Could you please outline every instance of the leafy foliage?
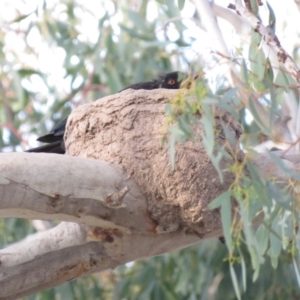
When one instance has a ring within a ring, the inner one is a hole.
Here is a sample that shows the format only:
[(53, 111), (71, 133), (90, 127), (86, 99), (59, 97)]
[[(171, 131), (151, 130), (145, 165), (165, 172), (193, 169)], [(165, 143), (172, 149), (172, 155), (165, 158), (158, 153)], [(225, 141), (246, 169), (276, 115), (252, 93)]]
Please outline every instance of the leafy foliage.
[[(248, 60), (242, 59), (242, 77), (244, 86), (247, 90), (248, 100), (236, 99), (236, 89), (229, 89), (221, 99), (218, 94), (208, 90), (199, 97), (200, 88), (196, 86), (193, 93), (197, 98), (197, 110), (182, 110), (176, 124), (173, 128), (170, 147), (172, 156), (171, 160), (174, 165), (175, 141), (181, 142), (190, 137), (190, 126), (194, 122), (193, 113), (200, 112), (204, 130), (203, 141), (206, 151), (218, 172), (222, 181), (222, 176), (219, 164), (221, 157), (227, 154), (215, 144), (214, 107), (216, 103), (230, 113), (238, 121), (242, 115), (242, 123), (244, 127), (243, 142), (242, 147), (247, 151), (243, 162), (236, 161), (230, 168), (237, 178), (230, 189), (215, 199), (211, 204), (211, 209), (220, 208), (223, 231), (227, 247), (229, 251), (228, 259), (230, 263), (229, 269), (236, 297), (241, 300), (243, 288), (245, 291), (249, 268), (242, 253), (242, 246), (246, 244), (253, 272), (252, 280), (257, 281), (262, 274), (262, 265), (266, 264), (267, 257), (273, 268), (277, 270), (281, 254), (288, 253), (293, 255), (295, 276), (300, 273), (296, 261), (299, 254), (298, 242), (299, 236), (297, 231), (299, 218), (297, 183), (299, 179), (299, 173), (293, 169), (285, 165), (279, 157), (270, 152), (269, 155), (277, 167), (290, 176), (289, 187), (282, 189), (282, 178), (262, 179), (252, 164), (250, 158), (253, 152), (253, 147), (260, 142), (261, 134), (272, 140), (277, 140), (273, 128), (276, 124), (276, 120), (282, 120), (282, 86), (288, 91), (293, 83), (292, 77), (287, 73), (273, 69), (260, 46), (262, 40), (258, 33), (253, 32), (249, 48)], [(242, 286), (236, 271), (235, 264), (238, 262), (242, 268)], [(250, 124), (245, 119), (245, 109), (250, 112), (253, 120)], [(188, 97), (180, 101), (179, 107), (189, 107)], [(228, 142), (232, 139), (229, 132), (224, 125), (224, 131)], [(241, 113), (237, 114), (232, 111), (232, 107), (240, 109)], [(239, 206), (232, 207), (232, 198)], [(173, 111), (179, 106), (175, 101)], [(262, 224), (257, 227), (252, 226), (258, 222)], [(172, 108), (167, 111), (172, 116)], [(275, 70), (277, 75), (273, 84)], [(243, 170), (249, 171), (250, 177)], [(260, 101), (259, 107), (255, 102)], [(233, 156), (234, 151), (230, 151)]]

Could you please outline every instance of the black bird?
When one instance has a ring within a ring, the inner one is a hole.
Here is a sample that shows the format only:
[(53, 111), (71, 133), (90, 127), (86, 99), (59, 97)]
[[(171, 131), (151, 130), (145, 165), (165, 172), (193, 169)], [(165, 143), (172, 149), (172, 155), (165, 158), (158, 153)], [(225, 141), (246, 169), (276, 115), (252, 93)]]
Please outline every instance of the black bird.
[[(43, 152), (50, 153), (65, 154), (64, 140), (63, 139), (66, 127), (67, 119), (65, 119), (54, 126), (50, 133), (38, 138), (37, 141), (42, 142), (48, 144), (39, 147), (27, 150), (26, 152)], [(129, 86), (123, 89), (119, 92), (123, 91), (127, 89), (131, 89), (140, 90), (138, 89), (151, 90), (160, 88), (171, 89), (179, 89), (183, 83), (186, 88), (186, 81), (190, 78), (183, 73), (179, 72), (174, 72), (159, 76), (157, 79), (151, 81), (138, 83)], [(198, 77), (195, 75), (194, 79)], [(187, 86), (189, 87), (189, 83)]]

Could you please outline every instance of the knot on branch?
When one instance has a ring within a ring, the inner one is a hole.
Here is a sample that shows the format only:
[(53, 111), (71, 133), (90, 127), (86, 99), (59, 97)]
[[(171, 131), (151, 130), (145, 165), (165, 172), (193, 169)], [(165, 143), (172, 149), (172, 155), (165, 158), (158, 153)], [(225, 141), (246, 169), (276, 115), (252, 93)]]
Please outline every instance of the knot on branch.
[(117, 192), (107, 196), (104, 200), (105, 204), (110, 208), (117, 208), (126, 207), (126, 204), (123, 203), (123, 199), (125, 195), (126, 195), (129, 190), (129, 187), (125, 186), (124, 188)]

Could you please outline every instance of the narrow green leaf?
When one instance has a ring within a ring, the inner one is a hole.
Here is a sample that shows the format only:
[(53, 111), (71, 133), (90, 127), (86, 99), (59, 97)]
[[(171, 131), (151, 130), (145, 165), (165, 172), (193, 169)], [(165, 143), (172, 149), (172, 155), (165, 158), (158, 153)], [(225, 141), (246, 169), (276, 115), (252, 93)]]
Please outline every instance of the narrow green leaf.
[(160, 285), (158, 284), (156, 284), (151, 294), (152, 294), (152, 297), (150, 298), (155, 299), (159, 299), (163, 300), (166, 299), (165, 293), (163, 291)]
[(234, 288), (235, 292), (236, 295), (239, 300), (241, 300), (241, 296), (239, 288), (236, 274), (234, 269), (232, 265), (230, 265), (230, 273)]
[(107, 75), (108, 77), (108, 84), (109, 88), (112, 93), (115, 93), (121, 89), (122, 89), (122, 84), (120, 79), (120, 75), (116, 68), (114, 67), (109, 67), (110, 70)]
[(204, 128), (205, 135), (203, 137), (203, 142), (206, 149), (208, 155), (211, 156), (213, 152), (214, 146), (214, 126), (213, 128), (214, 121), (211, 110), (208, 106), (204, 105), (203, 106), (204, 113), (202, 116), (202, 121)]
[(270, 248), (268, 252), (268, 253), (271, 257), (272, 261), (272, 265), (274, 269), (276, 269), (278, 264), (278, 258), (281, 252), (282, 247), (282, 243), (281, 238), (277, 237), (281, 235), (279, 234), (280, 230), (280, 225), (279, 225), (281, 221), (279, 215), (277, 215), (274, 219), (271, 226), (272, 230), (277, 233), (276, 235), (272, 233), (271, 232), (270, 239)]
[(237, 88), (230, 88), (223, 96), (220, 101), (221, 102), (223, 102), (227, 103), (233, 98), (236, 96)]
[(249, 79), (247, 65), (245, 59), (243, 59), (242, 62), (242, 71), (244, 79), (244, 80), (248, 85), (249, 83)]
[(172, 112), (172, 107), (170, 103), (168, 103), (167, 105), (166, 103), (165, 110), (166, 115), (170, 115)]
[(185, 2), (185, 0), (177, 0), (178, 4), (178, 7), (180, 11), (183, 9)]
[(34, 74), (40, 75), (43, 80), (44, 78), (43, 73), (39, 71), (32, 69), (24, 68), (22, 68), (18, 70), (18, 72), (22, 78), (23, 77), (28, 76)]
[(237, 140), (232, 131), (228, 128), (226, 124), (223, 123), (225, 122), (221, 122), (222, 127), (225, 134), (226, 138), (229, 142), (232, 146), (233, 145), (237, 144)]
[(229, 197), (224, 198), (224, 199), (221, 206), (221, 218), (223, 230), (224, 235), (226, 244), (230, 252), (232, 249), (232, 245), (231, 228), (231, 224), (232, 220), (231, 215), (231, 200), (228, 194), (226, 195)]
[(279, 69), (277, 76), (274, 83), (279, 85), (287, 92), (289, 92), (289, 86), (290, 82), (289, 78), (283, 70)]
[(250, 160), (247, 160), (247, 169), (249, 170), (251, 177), (254, 180), (252, 181), (258, 182), (261, 188), (264, 188), (264, 186), (262, 182), (262, 180), (257, 171), (255, 167)]
[(277, 269), (278, 265), (278, 257), (271, 256), (271, 264), (274, 269)]
[(250, 253), (252, 266), (254, 270), (253, 278), (252, 279), (254, 283), (258, 277), (260, 269), (260, 261), (259, 256), (257, 252), (255, 247), (253, 246), (249, 247), (251, 248), (248, 247), (249, 253)]
[(297, 280), (298, 284), (299, 288), (300, 286), (300, 277), (299, 270), (295, 257), (293, 257), (293, 264), (296, 275)]
[(155, 288), (156, 284), (155, 285), (155, 281), (148, 281), (147, 287), (146, 289), (141, 291), (143, 293), (139, 293), (140, 300), (141, 299), (149, 299), (150, 294), (152, 293)]
[(254, 244), (254, 238), (252, 230), (252, 226), (247, 214), (247, 211), (244, 206), (243, 203), (240, 203), (240, 214), (243, 222), (245, 238), (246, 238), (246, 241), (248, 248)]
[(261, 256), (265, 254), (266, 250), (267, 250), (270, 233), (270, 231), (266, 228), (264, 224), (261, 224), (258, 228), (255, 235), (257, 242), (259, 253)]
[(178, 126), (178, 125), (177, 123), (176, 125), (169, 128), (167, 129), (171, 132), (175, 139), (175, 141), (181, 142), (181, 143), (185, 141), (187, 137), (186, 136), (185, 132)]
[(219, 104), (219, 100), (215, 98), (207, 97), (201, 100), (202, 105), (206, 105)]
[(248, 218), (251, 223), (255, 218), (257, 218), (258, 214), (263, 210), (264, 206), (262, 203), (261, 199), (260, 201), (260, 196), (255, 194), (256, 195), (251, 195), (251, 201), (249, 202), (248, 211)]
[[(259, 115), (256, 110), (255, 106), (252, 99), (249, 99), (248, 104), (249, 102), (249, 109), (255, 121), (260, 127), (264, 132), (266, 135), (271, 136), (272, 136), (272, 134), (270, 128), (266, 127), (264, 123), (261, 119)], [(256, 101), (255, 99), (254, 101)]]
[(291, 211), (293, 211), (294, 210), (292, 206), (288, 203), (286, 195), (274, 184), (270, 182), (267, 182), (266, 184), (266, 188), (270, 198), (276, 201), (276, 203), (286, 210)]
[(180, 116), (178, 120), (178, 124), (180, 129), (183, 131), (187, 138), (192, 138), (193, 134), (193, 132), (189, 121), (186, 117), (182, 116)]
[(109, 12), (108, 14), (107, 10), (102, 18), (101, 17), (98, 23), (99, 28), (103, 28), (104, 23), (108, 18), (109, 20)]
[(259, 201), (264, 205), (271, 208), (272, 202), (270, 198), (269, 195), (266, 190), (265, 185), (257, 172), (255, 167), (251, 162), (249, 159), (247, 162), (247, 168), (250, 173), (252, 181), (251, 180), (252, 185), (254, 188), (256, 193), (259, 197)]
[(220, 162), (223, 156), (223, 154), (220, 149), (216, 156), (211, 155), (210, 158), (211, 162), (213, 165), (218, 174), (218, 176), (220, 180), (221, 183), (223, 183), (223, 176), (222, 172), (220, 168)]
[(25, 19), (33, 13), (35, 12), (35, 10), (33, 11), (28, 14), (23, 15), (19, 16), (13, 20), (8, 23), (18, 23), (23, 20)]
[(144, 18), (142, 18), (142, 16), (136, 12), (132, 10), (128, 10), (127, 12), (128, 16), (130, 19), (134, 24), (136, 29), (144, 31), (147, 31), (148, 29), (147, 24)]
[(241, 260), (242, 274), (242, 278), (243, 290), (246, 291), (247, 285), (247, 276), (246, 263), (243, 255), (241, 251), (239, 249), (239, 253)]
[(255, 84), (262, 80), (264, 77), (266, 66), (266, 59), (264, 54), (262, 50), (258, 48), (257, 42), (253, 42), (255, 43), (251, 43), (249, 50), (249, 58), (252, 72), (257, 76), (254, 81)]
[(224, 201), (226, 202), (229, 197), (230, 200), (231, 195), (229, 191), (227, 191), (223, 193), (214, 199), (208, 206), (209, 209), (212, 210), (217, 208), (221, 206)]

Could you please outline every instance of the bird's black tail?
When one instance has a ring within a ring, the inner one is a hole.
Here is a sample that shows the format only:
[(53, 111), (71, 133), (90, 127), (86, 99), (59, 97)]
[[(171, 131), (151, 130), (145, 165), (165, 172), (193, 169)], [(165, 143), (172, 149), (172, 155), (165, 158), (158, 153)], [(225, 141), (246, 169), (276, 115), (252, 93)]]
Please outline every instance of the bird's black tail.
[(26, 152), (30, 152), (39, 153), (39, 152), (46, 153), (50, 153), (65, 154), (65, 150), (64, 143), (61, 141), (57, 141), (52, 143), (38, 147), (27, 150)]
[[(187, 88), (191, 88), (192, 81), (198, 77), (198, 75), (187, 76), (180, 72), (170, 72), (172, 73), (165, 74), (154, 80), (146, 82), (143, 82), (131, 85), (121, 91), (128, 89), (132, 89), (139, 90), (141, 89), (150, 90), (161, 88), (172, 89)], [(67, 122), (67, 118), (62, 121), (53, 127), (50, 133), (38, 138), (37, 141), (39, 141), (48, 144), (39, 147), (27, 150), (26, 152), (42, 152), (51, 153), (64, 154), (65, 150), (63, 138), (64, 136)]]

